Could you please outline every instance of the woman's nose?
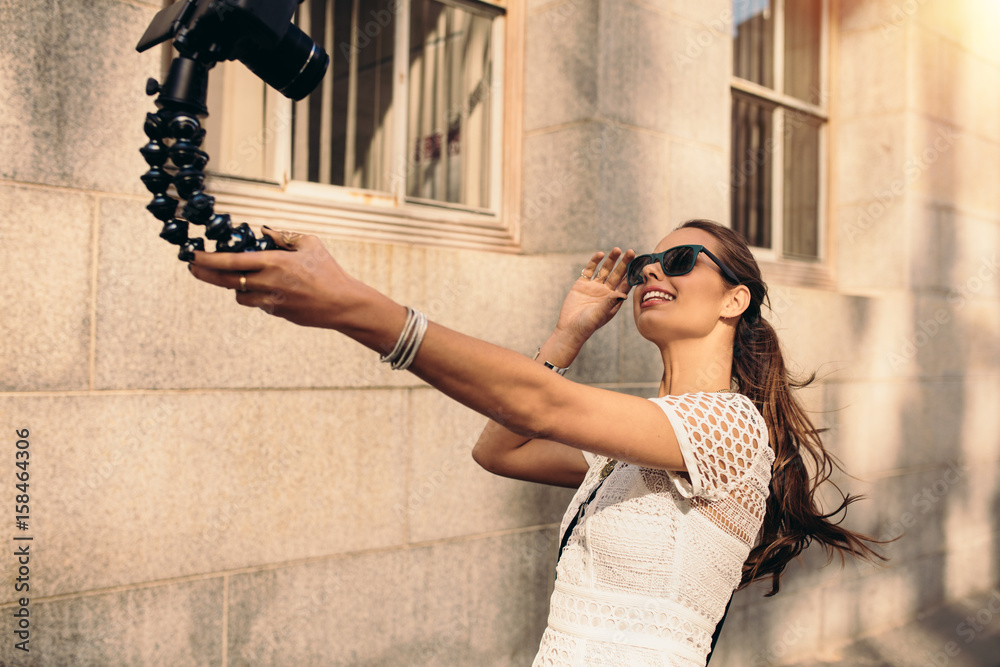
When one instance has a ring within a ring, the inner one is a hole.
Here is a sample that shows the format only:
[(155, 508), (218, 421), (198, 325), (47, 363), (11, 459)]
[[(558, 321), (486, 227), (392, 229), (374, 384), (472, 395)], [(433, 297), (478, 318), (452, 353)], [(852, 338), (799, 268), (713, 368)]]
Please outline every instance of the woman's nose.
[(655, 279), (660, 277), (660, 267), (659, 262), (651, 262), (643, 268), (641, 273), (644, 283), (651, 277)]

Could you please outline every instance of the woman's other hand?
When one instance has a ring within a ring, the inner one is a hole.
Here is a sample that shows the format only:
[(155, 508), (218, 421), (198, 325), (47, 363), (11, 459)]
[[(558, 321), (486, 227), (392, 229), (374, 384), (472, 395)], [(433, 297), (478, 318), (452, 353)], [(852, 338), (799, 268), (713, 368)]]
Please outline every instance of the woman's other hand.
[(579, 279), (575, 281), (562, 306), (555, 330), (572, 339), (581, 346), (600, 328), (610, 321), (621, 307), (631, 288), (625, 279), (626, 266), (636, 253), (631, 249), (623, 253), (617, 246), (606, 257), (604, 252), (596, 252), (582, 271)]

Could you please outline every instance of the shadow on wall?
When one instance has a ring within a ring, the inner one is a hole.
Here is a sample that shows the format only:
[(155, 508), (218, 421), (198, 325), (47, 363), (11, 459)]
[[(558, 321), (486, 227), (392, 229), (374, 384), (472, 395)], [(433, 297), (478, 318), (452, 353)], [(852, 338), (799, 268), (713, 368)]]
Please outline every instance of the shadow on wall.
[[(899, 538), (883, 550), (890, 559), (887, 568), (862, 579), (852, 600), (856, 631), (876, 631), (869, 623), (880, 621), (888, 628), (950, 599), (989, 589), (997, 579), (1000, 488), (996, 479), (995, 443), (983, 440), (983, 424), (992, 417), (975, 395), (976, 391), (995, 392), (996, 367), (988, 351), (991, 343), (990, 317), (982, 317), (984, 287), (997, 276), (979, 276), (993, 258), (995, 249), (982, 247), (971, 240), (969, 220), (958, 211), (970, 206), (969, 191), (958, 182), (958, 171), (974, 170), (972, 149), (979, 140), (963, 122), (962, 101), (977, 84), (960, 54), (961, 46), (921, 36), (931, 4), (908, 15), (907, 66), (911, 68), (928, 58), (958, 65), (938, 73), (931, 85), (915, 86), (910, 108), (917, 112), (903, 111), (907, 141), (902, 160), (887, 177), (894, 178), (916, 163), (926, 172), (905, 187), (900, 202), (905, 233), (888, 236), (911, 241), (899, 253), (912, 253), (900, 296), (909, 301), (907, 320), (894, 328), (892, 337), (881, 337), (878, 359), (888, 370), (889, 392), (900, 397), (898, 414), (872, 415), (872, 419), (894, 420), (899, 440), (893, 465), (883, 467), (869, 494), (880, 515), (876, 534), (883, 539)], [(957, 622), (939, 626), (937, 640), (942, 648), (953, 641), (957, 649), (964, 641)], [(881, 424), (859, 424), (864, 431), (883, 432)], [(886, 215), (875, 226), (893, 224)], [(966, 17), (961, 25), (970, 27), (972, 18)], [(942, 136), (952, 137), (942, 146)]]

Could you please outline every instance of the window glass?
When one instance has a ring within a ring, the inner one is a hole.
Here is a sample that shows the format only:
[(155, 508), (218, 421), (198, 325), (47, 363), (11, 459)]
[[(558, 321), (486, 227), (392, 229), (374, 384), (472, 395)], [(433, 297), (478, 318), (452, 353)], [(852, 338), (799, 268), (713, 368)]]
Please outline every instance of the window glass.
[(820, 123), (813, 117), (803, 113), (785, 112), (784, 142), (783, 249), (785, 255), (808, 259), (819, 258), (819, 211)]
[(734, 75), (770, 88), (774, 88), (773, 59), (774, 14), (770, 0), (733, 0), (734, 28)]
[(731, 191), (732, 225), (735, 230), (742, 232), (751, 246), (767, 248), (772, 247), (771, 217), (772, 185), (771, 177), (774, 147), (773, 126), (773, 114), (774, 106), (749, 96), (734, 94), (732, 110), (732, 158)]
[(815, 0), (785, 0), (784, 61), (784, 93), (815, 105), (821, 104), (820, 61), (820, 54), (822, 19), (822, 3)]
[(490, 200), (490, 163), (492, 124), (491, 99), (493, 69), (491, 37), (491, 17), (474, 13), (467, 9), (430, 0), (412, 0), (410, 12), (409, 94), (407, 196), (486, 208)]
[(271, 140), (274, 134), (274, 113), (264, 83), (241, 63), (234, 61), (224, 61), (217, 64), (210, 74), (206, 103), (211, 114), (202, 121), (206, 134), (204, 148), (211, 157), (206, 169), (209, 173), (260, 181), (273, 181), (276, 151)]
[(396, 14), (389, 10), (399, 4), (390, 0), (307, 0), (299, 7), (298, 24), (318, 43), (323, 44), (331, 60), (330, 67), (320, 86), (306, 99), (295, 104), (293, 116), (292, 179), (389, 192), (391, 187), (393, 108), (393, 72)]

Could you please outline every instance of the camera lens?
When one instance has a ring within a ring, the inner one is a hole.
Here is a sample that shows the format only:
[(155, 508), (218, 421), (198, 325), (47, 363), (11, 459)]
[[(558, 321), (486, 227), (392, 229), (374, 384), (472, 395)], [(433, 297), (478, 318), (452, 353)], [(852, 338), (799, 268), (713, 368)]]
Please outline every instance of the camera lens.
[(290, 99), (297, 101), (302, 99), (314, 90), (322, 79), (329, 65), (329, 57), (325, 51), (296, 26), (292, 23), (278, 45), (271, 49), (262, 49), (247, 41), (241, 50), (238, 59), (264, 81)]

